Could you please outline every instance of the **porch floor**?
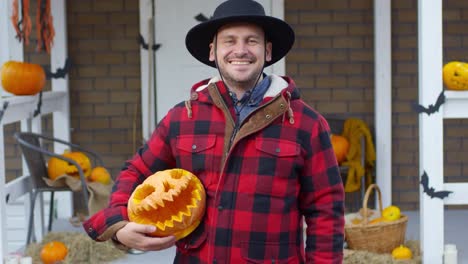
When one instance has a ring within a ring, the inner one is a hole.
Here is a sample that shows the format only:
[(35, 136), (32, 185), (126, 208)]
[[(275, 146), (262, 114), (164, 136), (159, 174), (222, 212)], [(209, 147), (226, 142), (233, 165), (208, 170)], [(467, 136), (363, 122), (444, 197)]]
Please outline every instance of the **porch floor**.
[[(458, 252), (458, 264), (468, 264), (468, 229), (466, 226), (466, 222), (468, 219), (468, 210), (445, 210), (445, 244), (451, 243), (456, 244)], [(127, 254), (126, 257), (113, 262), (111, 264), (126, 264), (130, 263), (149, 264), (165, 264), (172, 263), (175, 253), (175, 247), (157, 252), (148, 252), (140, 254)], [(419, 211), (409, 211), (405, 212), (409, 219), (407, 229), (407, 239), (412, 240), (419, 240)], [(53, 227), (55, 231), (71, 231), (70, 228), (65, 226), (65, 221), (56, 221), (57, 226)], [(72, 228), (72, 231), (83, 231), (79, 228)]]

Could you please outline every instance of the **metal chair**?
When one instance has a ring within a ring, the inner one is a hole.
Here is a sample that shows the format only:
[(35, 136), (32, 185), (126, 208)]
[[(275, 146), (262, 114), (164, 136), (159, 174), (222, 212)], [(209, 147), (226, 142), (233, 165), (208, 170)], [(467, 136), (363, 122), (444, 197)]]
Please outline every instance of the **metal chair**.
[(16, 132), (14, 136), (20, 147), (28, 168), (30, 175), (31, 190), (30, 191), (30, 210), (27, 235), (26, 246), (30, 243), (33, 235), (34, 225), (34, 211), (36, 198), (39, 193), (46, 192), (51, 192), (48, 227), (48, 233), (52, 228), (54, 205), (54, 193), (58, 191), (72, 191), (68, 186), (62, 187), (54, 187), (47, 185), (43, 178), (48, 178), (47, 164), (48, 158), (53, 157), (63, 160), (74, 165), (78, 168), (81, 184), (81, 196), (84, 208), (87, 214), (89, 212), (87, 207), (88, 201), (88, 191), (84, 173), (81, 167), (73, 160), (52, 152), (47, 149), (54, 143), (59, 143), (68, 146), (71, 151), (80, 151), (86, 154), (90, 157), (92, 163), (100, 166), (104, 165), (101, 159), (95, 152), (83, 148), (78, 145), (59, 139), (43, 135), (30, 132)]

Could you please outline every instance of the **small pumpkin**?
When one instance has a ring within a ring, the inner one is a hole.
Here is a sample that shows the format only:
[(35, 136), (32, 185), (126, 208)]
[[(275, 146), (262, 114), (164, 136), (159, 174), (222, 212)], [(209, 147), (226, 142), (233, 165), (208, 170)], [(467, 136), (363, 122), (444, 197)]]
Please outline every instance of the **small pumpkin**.
[(407, 260), (412, 259), (412, 254), (411, 250), (407, 247), (403, 245), (400, 245), (400, 246), (392, 250), (392, 257), (397, 260)]
[(384, 222), (384, 218), (382, 217), (377, 217), (379, 218), (375, 218), (368, 222), (370, 224), (376, 224)]
[(399, 207), (392, 205), (391, 205), (382, 210), (382, 216), (384, 220), (384, 221), (389, 222), (398, 220), (401, 216), (401, 211)]
[[(62, 175), (69, 175), (79, 179), (79, 174), (78, 169), (76, 166), (58, 158), (51, 157), (48, 162), (48, 175), (51, 180), (55, 180), (58, 177)], [(73, 160), (79, 164), (83, 171), (85, 177), (89, 177), (91, 173), (91, 164), (90, 160), (87, 155), (81, 152), (76, 151), (74, 152), (65, 152), (62, 156)]]
[(350, 145), (348, 140), (346, 137), (339, 135), (332, 134), (331, 137), (331, 141), (333, 149), (335, 153), (336, 158), (339, 164), (346, 160), (346, 156), (348, 153)]
[(42, 247), (42, 248), (40, 252), (40, 258), (44, 264), (52, 264), (59, 263), (65, 259), (68, 253), (68, 249), (65, 244), (59, 241), (52, 241), (47, 243)]
[(452, 61), (444, 65), (443, 70), (443, 80), (448, 90), (468, 90), (468, 63), (457, 61)]
[(150, 235), (160, 237), (174, 235), (178, 240), (188, 235), (198, 226), (205, 211), (206, 194), (203, 186), (200, 180), (193, 174), (186, 170), (176, 168), (157, 172), (149, 177), (133, 191), (128, 203), (128, 216), (130, 221), (142, 224), (152, 225), (156, 227), (156, 231)]
[(42, 90), (45, 84), (46, 76), (44, 70), (40, 65), (36, 64), (22, 62), (16, 61), (6, 61), (3, 65), (0, 71), (1, 73), (1, 83), (4, 90), (15, 95), (32, 95), (36, 94)]
[(99, 182), (105, 185), (110, 184), (111, 182), (111, 176), (107, 169), (103, 167), (99, 166), (97, 166), (91, 170), (90, 176), (88, 177), (89, 181), (95, 182)]

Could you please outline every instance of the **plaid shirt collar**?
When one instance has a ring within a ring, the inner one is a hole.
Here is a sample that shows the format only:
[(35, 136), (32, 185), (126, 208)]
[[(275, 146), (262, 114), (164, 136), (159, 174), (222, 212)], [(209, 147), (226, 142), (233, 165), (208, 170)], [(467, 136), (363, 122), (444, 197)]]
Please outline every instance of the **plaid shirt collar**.
[(241, 99), (238, 99), (235, 93), (229, 90), (229, 94), (233, 102), (234, 107), (236, 108), (236, 112), (239, 116), (240, 120), (238, 121), (242, 122), (248, 114), (254, 110), (262, 102), (263, 98), (271, 83), (271, 78), (265, 74), (263, 74), (263, 80), (256, 86), (248, 91), (243, 95)]

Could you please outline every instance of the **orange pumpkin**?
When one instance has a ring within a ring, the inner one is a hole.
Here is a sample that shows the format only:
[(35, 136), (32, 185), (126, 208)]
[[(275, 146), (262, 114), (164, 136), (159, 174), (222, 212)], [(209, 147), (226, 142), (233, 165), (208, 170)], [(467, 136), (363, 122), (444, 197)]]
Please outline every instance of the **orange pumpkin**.
[(332, 134), (331, 137), (331, 141), (333, 149), (335, 153), (336, 158), (339, 164), (346, 160), (346, 156), (349, 150), (350, 145), (349, 142), (346, 137)]
[(88, 176), (89, 181), (95, 182), (99, 182), (105, 185), (110, 184), (111, 180), (111, 176), (107, 169), (103, 167), (99, 166), (97, 166), (91, 170), (91, 173), (89, 177)]
[[(78, 168), (72, 164), (58, 158), (53, 157), (48, 160), (48, 175), (50, 179), (54, 180), (58, 177), (62, 175), (69, 175), (79, 179), (79, 175)], [(91, 163), (88, 157), (84, 153), (80, 152), (65, 152), (62, 156), (73, 160), (79, 164), (83, 171), (85, 177), (89, 177), (91, 170)]]
[(59, 263), (64, 260), (68, 253), (68, 249), (65, 244), (59, 241), (51, 241), (43, 246), (40, 252), (40, 257), (43, 263), (46, 264), (52, 264)]
[(36, 94), (42, 90), (45, 84), (46, 78), (45, 72), (41, 66), (36, 64), (27, 63), (15, 61), (8, 61), (4, 63), (0, 71), (1, 73), (1, 83), (4, 90), (11, 93), (15, 95), (32, 95)]
[(204, 213), (206, 196), (204, 188), (201, 182), (195, 175), (188, 171), (181, 169), (172, 169), (157, 172), (149, 177), (133, 191), (128, 203), (128, 216), (130, 221), (142, 224), (152, 225), (156, 227), (156, 231), (150, 235), (160, 237), (174, 235), (177, 239), (181, 239), (191, 233), (199, 224)]

